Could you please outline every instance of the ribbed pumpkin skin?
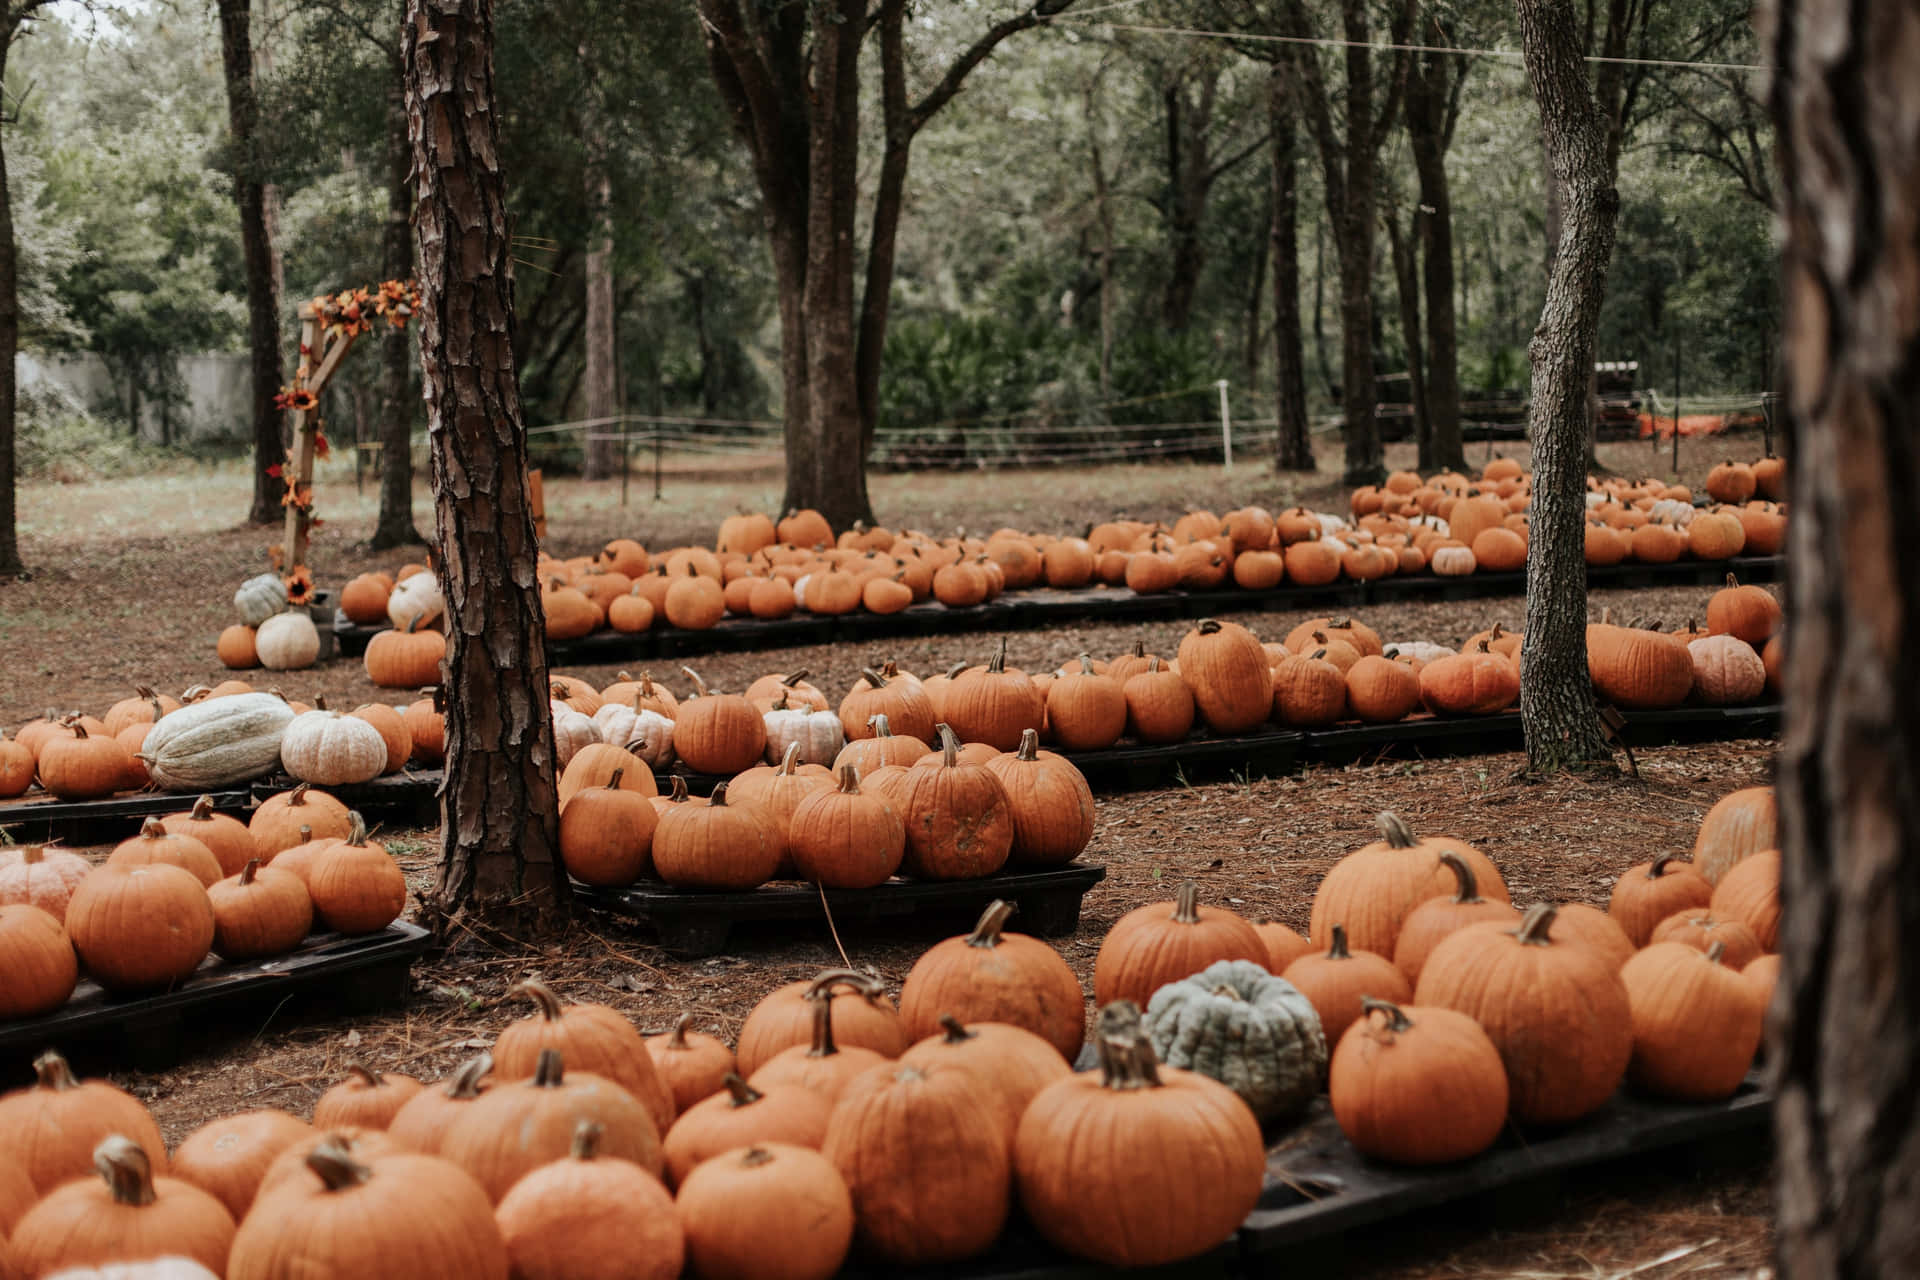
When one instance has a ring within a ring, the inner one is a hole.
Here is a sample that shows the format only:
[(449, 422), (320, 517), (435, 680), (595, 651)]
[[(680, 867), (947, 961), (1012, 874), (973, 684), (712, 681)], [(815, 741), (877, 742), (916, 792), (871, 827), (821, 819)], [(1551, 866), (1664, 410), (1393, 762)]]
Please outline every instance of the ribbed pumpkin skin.
[(169, 834), (157, 819), (151, 818), (144, 823), (140, 834), (117, 845), (108, 858), (108, 865), (127, 868), (160, 864), (175, 866), (192, 873), (203, 887), (210, 887), (221, 879), (223, 874), (219, 862), (205, 845), (190, 836)]
[(693, 1170), (678, 1189), (675, 1206), (682, 1224), (691, 1271), (705, 1280), (828, 1280), (840, 1270), (850, 1248), (854, 1229), (853, 1202), (837, 1169), (817, 1151), (783, 1143), (763, 1143), (710, 1160)]
[(1037, 1095), (1021, 1119), (1013, 1144), (1016, 1185), (1024, 1209), (1042, 1235), (1069, 1254), (1114, 1266), (1147, 1266), (1178, 1261), (1201, 1253), (1229, 1237), (1258, 1202), (1267, 1157), (1257, 1123), (1245, 1104), (1225, 1086), (1193, 1073), (1165, 1067), (1157, 1069), (1158, 1087), (1109, 1088), (1102, 1072), (1079, 1073), (1060, 1080)]
[(1674, 855), (1666, 855), (1652, 861), (1632, 867), (1617, 880), (1610, 896), (1608, 911), (1621, 926), (1636, 948), (1646, 945), (1655, 926), (1674, 913), (1693, 908), (1705, 908), (1712, 899), (1714, 887), (1688, 863)]
[(328, 1089), (316, 1102), (313, 1115), (313, 1127), (322, 1130), (345, 1128), (385, 1129), (397, 1113), (425, 1087), (418, 1079), (400, 1073), (379, 1073), (355, 1065), (348, 1076)]
[(743, 696), (708, 693), (681, 703), (675, 716), (674, 750), (692, 771), (731, 776), (759, 763), (766, 746), (766, 726), (760, 712)]
[(973, 1073), (995, 1096), (1002, 1108), (1005, 1130), (1010, 1138), (1031, 1099), (1047, 1086), (1070, 1074), (1072, 1069), (1049, 1042), (1022, 1027), (991, 1021), (968, 1022), (948, 1016), (941, 1030), (910, 1047), (898, 1060), (901, 1066), (928, 1067), (949, 1064)]
[(628, 1019), (610, 1006), (586, 1003), (564, 1005), (545, 985), (529, 981), (516, 990), (534, 1002), (535, 1014), (514, 1023), (501, 1032), (492, 1049), (494, 1079), (500, 1082), (514, 1082), (534, 1077), (543, 1050), (560, 1050), (569, 1072), (589, 1072), (614, 1082), (646, 1105), (657, 1129), (664, 1134), (676, 1115), (672, 1093), (654, 1069), (644, 1038)]
[(844, 1177), (855, 1208), (856, 1234), (864, 1251), (886, 1264), (903, 1267), (958, 1261), (986, 1251), (998, 1237), (1010, 1212), (1009, 1134), (1001, 1106), (991, 1088), (965, 1067), (945, 1062), (918, 1066), (887, 1062), (850, 1082), (835, 1109), (822, 1153)]
[(1194, 1071), (1229, 1086), (1262, 1120), (1298, 1113), (1317, 1094), (1327, 1066), (1328, 1048), (1317, 1011), (1297, 988), (1253, 962), (1224, 960), (1187, 979), (1164, 986), (1154, 994), (1143, 1024), (1159, 1059), (1167, 1065)]
[(997, 901), (989, 906), (973, 932), (940, 942), (923, 954), (907, 975), (901, 991), (901, 1016), (907, 1036), (916, 1043), (940, 1032), (940, 1018), (948, 1013), (964, 1022), (1000, 1022), (1022, 1027), (1047, 1040), (1069, 1063), (1078, 1055), (1085, 1038), (1085, 998), (1078, 979), (1059, 953), (1038, 938), (1002, 931), (1012, 904)]
[(0, 1151), (6, 1152), (9, 1162), (23, 1171), (40, 1197), (69, 1179), (91, 1176), (93, 1150), (107, 1137), (118, 1133), (139, 1142), (156, 1173), (167, 1170), (166, 1148), (156, 1123), (142, 1102), (103, 1080), (76, 1081), (64, 1060), (49, 1052), (34, 1063), (38, 1078), (34, 1086), (0, 1095)]
[(1091, 790), (1080, 770), (1063, 756), (1043, 751), (1023, 737), (1019, 750), (994, 757), (984, 765), (999, 780), (1006, 795), (1013, 822), (1013, 841), (1008, 862), (1027, 867), (1063, 866), (1077, 858), (1091, 840), (1095, 825), (1095, 807)]
[[(12, 1161), (0, 1166), (0, 1242), (4, 1242), (16, 1222), (40, 1198), (25, 1169)], [(0, 1274), (14, 1280), (14, 1274), (0, 1267)], [(7, 1256), (0, 1248), (0, 1260)]]
[(901, 810), (906, 828), (906, 851), (902, 866), (903, 873), (919, 879), (944, 880), (977, 878), (995, 873), (1007, 862), (1014, 836), (1013, 819), (1001, 781), (987, 768), (958, 760), (958, 744), (948, 731), (943, 756), (927, 758), (911, 767), (901, 785)]
[(1388, 956), (1349, 946), (1342, 925), (1334, 925), (1329, 949), (1304, 955), (1290, 963), (1282, 976), (1311, 1001), (1319, 1016), (1325, 1039), (1336, 1045), (1346, 1029), (1362, 1015), (1364, 998), (1371, 996), (1404, 1003), (1412, 1000), (1412, 989), (1405, 976)]
[(1191, 731), (1197, 712), (1192, 694), (1178, 674), (1166, 669), (1154, 657), (1148, 668), (1126, 678), (1122, 684), (1127, 703), (1129, 732), (1142, 743), (1159, 744), (1184, 741)]
[(1355, 1148), (1374, 1158), (1400, 1164), (1421, 1165), (1447, 1163), (1475, 1156), (1492, 1145), (1504, 1127), (1509, 1104), (1508, 1080), (1498, 1049), (1474, 1019), (1443, 1007), (1375, 1005), (1339, 1039), (1329, 1066), (1329, 1096), (1336, 1122)]
[(373, 842), (357, 843), (350, 839), (318, 853), (308, 873), (307, 884), (317, 918), (328, 927), (344, 934), (376, 933), (393, 923), (405, 909), (408, 891), (403, 872), (382, 845)]
[(1781, 856), (1777, 850), (1764, 850), (1742, 860), (1727, 871), (1713, 891), (1708, 913), (1719, 919), (1737, 920), (1749, 926), (1764, 953), (1776, 951), (1781, 908), (1780, 901)]
[(672, 1093), (676, 1115), (717, 1092), (724, 1086), (724, 1076), (736, 1070), (735, 1055), (726, 1042), (716, 1037), (691, 1030), (692, 1014), (682, 1014), (671, 1032), (646, 1037), (645, 1043), (657, 1075)]
[(899, 1012), (871, 978), (850, 970), (827, 970), (814, 979), (785, 984), (761, 999), (742, 1024), (735, 1048), (739, 1073), (748, 1077), (779, 1052), (791, 1046), (811, 1043), (813, 1007), (807, 993), (826, 987), (846, 986), (863, 993), (856, 999), (835, 999), (833, 1006), (833, 1030), (837, 1044), (868, 1047), (888, 1058), (897, 1058), (911, 1042)]
[(1357, 718), (1367, 723), (1390, 723), (1405, 718), (1419, 708), (1421, 698), (1420, 677), (1409, 667), (1378, 655), (1365, 655), (1346, 673), (1346, 697), (1348, 707)]
[(984, 742), (1001, 752), (1017, 749), (1024, 730), (1040, 731), (1046, 720), (1046, 701), (1027, 675), (1003, 670), (1005, 643), (987, 668), (964, 672), (953, 681), (944, 698), (945, 721), (965, 743)]
[(1717, 942), (1724, 946), (1726, 965), (1739, 970), (1762, 954), (1763, 950), (1752, 929), (1741, 920), (1712, 917), (1709, 909), (1687, 909), (1669, 917), (1656, 926), (1651, 935), (1649, 944), (1660, 942), (1680, 942), (1704, 953)]
[(1392, 958), (1411, 983), (1417, 982), (1420, 970), (1434, 947), (1446, 936), (1468, 925), (1488, 921), (1517, 926), (1522, 914), (1510, 904), (1480, 897), (1470, 869), (1456, 854), (1449, 852), (1441, 856), (1455, 876), (1459, 886), (1453, 895), (1428, 899), (1416, 905), (1403, 921)]
[(1177, 655), (1180, 676), (1192, 692), (1200, 718), (1213, 732), (1230, 734), (1245, 732), (1265, 722), (1272, 712), (1272, 675), (1264, 651), (1254, 634), (1238, 624), (1204, 619), (1181, 640)]
[(529, 1280), (673, 1280), (681, 1274), (685, 1253), (684, 1237), (669, 1194), (656, 1177), (623, 1159), (597, 1156), (581, 1158), (577, 1137), (575, 1153), (528, 1173), (500, 1200), (495, 1213), (514, 1276)]
[(1510, 895), (1496, 867), (1484, 854), (1461, 841), (1442, 836), (1418, 838), (1399, 820), (1382, 814), (1383, 840), (1364, 845), (1331, 868), (1316, 891), (1307, 935), (1317, 950), (1331, 945), (1331, 925), (1344, 924), (1350, 947), (1392, 956), (1404, 917), (1421, 901), (1450, 893), (1455, 882), (1438, 857), (1444, 849), (1458, 853), (1471, 869), (1482, 897), (1498, 902), (1510, 902)]
[[(652, 841), (658, 818), (648, 796), (619, 787), (599, 786), (584, 789), (562, 806), (559, 835), (561, 858), (570, 875), (588, 885), (620, 887), (630, 885), (652, 870)], [(645, 766), (635, 762), (636, 768), (645, 773)]]
[(1779, 847), (1776, 800), (1772, 786), (1739, 789), (1721, 798), (1703, 819), (1694, 847), (1693, 858), (1695, 869), (1710, 883), (1716, 884), (1731, 866), (1751, 854)]
[(196, 1186), (220, 1200), (237, 1223), (243, 1219), (252, 1205), (268, 1166), (288, 1147), (315, 1134), (311, 1125), (281, 1110), (258, 1110), (215, 1119), (188, 1136), (172, 1156), (171, 1175)]
[(817, 1033), (813, 1044), (791, 1046), (775, 1055), (755, 1073), (748, 1083), (753, 1089), (761, 1091), (797, 1087), (816, 1093), (831, 1107), (853, 1078), (866, 1070), (890, 1060), (875, 1052), (859, 1046), (839, 1047), (833, 1043), (826, 1028), (826, 1002), (822, 1001), (822, 1022), (816, 1025), (826, 1034)]
[(73, 892), (92, 871), (94, 866), (81, 856), (55, 847), (28, 845), (18, 851), (18, 857), (9, 860), (7, 851), (0, 851), (0, 904), (21, 904), (39, 907), (58, 921), (64, 921)]
[(656, 871), (668, 884), (693, 888), (745, 890), (767, 882), (779, 868), (783, 852), (774, 826), (749, 807), (728, 802), (725, 785), (718, 786), (709, 804), (683, 804), (670, 806), (661, 814), (654, 833), (652, 852)]
[(190, 873), (172, 865), (158, 864), (128, 868), (100, 866), (77, 888), (67, 910), (66, 927), (87, 971), (101, 986), (116, 992), (141, 992), (167, 987), (191, 975), (208, 954), (215, 934), (215, 918), (204, 886)]
[(1682, 640), (1656, 632), (1602, 624), (1589, 625), (1586, 633), (1590, 676), (1600, 697), (1623, 709), (1661, 709), (1682, 704), (1693, 686), (1693, 661)]
[(1766, 1001), (1759, 987), (1734, 970), (1682, 943), (1656, 942), (1636, 953), (1620, 970), (1632, 1012), (1634, 1043), (1628, 1079), (1638, 1088), (1660, 1096), (1695, 1101), (1715, 1101), (1731, 1096), (1749, 1072), (1761, 1040)]
[(192, 837), (208, 848), (218, 862), (223, 876), (236, 876), (256, 854), (252, 837), (246, 825), (230, 815), (213, 812), (210, 803), (201, 802), (189, 812), (164, 816), (159, 821), (168, 833)]
[[(1520, 933), (1496, 924), (1479, 924), (1455, 933), (1435, 948), (1423, 970), (1413, 1004), (1450, 1008), (1476, 1019), (1499, 1048), (1508, 1073), (1512, 1114), (1523, 1121), (1547, 1124), (1569, 1123), (1604, 1105), (1624, 1077), (1632, 1051), (1632, 1019), (1625, 988), (1616, 972), (1596, 952), (1578, 945), (1523, 941)], [(1528, 916), (1538, 934), (1552, 922), (1548, 909), (1536, 908)]]
[(526, 1173), (566, 1155), (581, 1121), (597, 1122), (604, 1128), (603, 1149), (608, 1157), (628, 1160), (657, 1175), (662, 1167), (659, 1132), (645, 1106), (610, 1079), (582, 1071), (566, 1071), (559, 1083), (548, 1083), (544, 1077), (500, 1083), (470, 1104), (445, 1135), (440, 1156), (470, 1173), (495, 1205)]
[(191, 1184), (163, 1176), (152, 1176), (150, 1203), (124, 1203), (107, 1182), (98, 1176), (77, 1179), (50, 1192), (16, 1224), (10, 1243), (16, 1265), (25, 1276), (40, 1277), (75, 1268), (145, 1261), (162, 1255), (190, 1258), (220, 1275), (224, 1270), (235, 1231), (233, 1218), (219, 1200)]
[(1284, 656), (1271, 670), (1271, 706), (1274, 719), (1285, 726), (1304, 728), (1329, 726), (1345, 716), (1347, 709), (1347, 683), (1341, 669), (1319, 656), (1326, 650), (1316, 649), (1306, 653)]
[(467, 1108), (491, 1086), (492, 1055), (484, 1052), (460, 1066), (448, 1080), (419, 1090), (394, 1113), (384, 1132), (399, 1148), (429, 1155), (438, 1155), (447, 1133), (464, 1115)]
[(307, 887), (294, 873), (267, 866), (257, 866), (217, 882), (207, 891), (215, 919), (214, 952), (228, 960), (241, 960), (293, 951), (305, 938), (313, 923), (313, 907)]
[(369, 1180), (337, 1191), (324, 1190), (312, 1176), (288, 1183), (285, 1189), (262, 1193), (257, 1213), (250, 1214), (235, 1237), (226, 1272), (226, 1280), (303, 1280), (307, 1277), (462, 1277), (466, 1280), (509, 1280), (507, 1255), (487, 1197), (471, 1175), (435, 1157), (395, 1153), (368, 1161)]
[(1176, 901), (1154, 903), (1134, 909), (1117, 921), (1101, 944), (1094, 970), (1095, 1003), (1099, 1007), (1124, 998), (1144, 1006), (1160, 986), (1189, 976), (1220, 960), (1247, 960), (1264, 965), (1268, 958), (1266, 946), (1250, 924), (1231, 910), (1197, 905), (1197, 887), (1190, 882), (1182, 886)]
[(766, 1140), (817, 1149), (825, 1143), (834, 1103), (821, 1094), (797, 1084), (771, 1084), (764, 1088), (748, 1086), (735, 1076), (722, 1091), (692, 1106), (669, 1130), (662, 1148), (664, 1177), (675, 1186), (701, 1163), (727, 1151)]
[(1424, 666), (1417, 676), (1424, 702), (1436, 714), (1494, 714), (1504, 710), (1517, 700), (1519, 692), (1519, 671), (1511, 661), (1484, 648), (1438, 659)]
[(1553, 942), (1580, 945), (1601, 956), (1609, 968), (1616, 971), (1637, 949), (1617, 923), (1605, 912), (1584, 903), (1564, 903), (1559, 905), (1547, 935)]
[(0, 1021), (39, 1016), (57, 1009), (70, 998), (78, 982), (78, 965), (70, 940), (61, 922), (40, 908), (24, 904), (0, 905), (0, 972), (5, 975), (0, 984)]
[(788, 821), (787, 853), (801, 877), (826, 888), (852, 889), (869, 888), (886, 882), (898, 869), (905, 854), (906, 838), (904, 822), (888, 801), (878, 793), (864, 793), (859, 789), (857, 773), (851, 765), (842, 769), (839, 788), (822, 788), (802, 798)]
[(1127, 720), (1127, 702), (1121, 684), (1109, 676), (1088, 670), (1079, 670), (1057, 678), (1046, 693), (1046, 719), (1056, 742), (1067, 750), (1090, 750), (1111, 747), (1125, 731)]
[(350, 812), (341, 801), (327, 793), (300, 786), (271, 797), (255, 810), (248, 824), (255, 843), (255, 855), (270, 863), (275, 854), (303, 842), (301, 827), (310, 828), (312, 840), (349, 836), (353, 827)]

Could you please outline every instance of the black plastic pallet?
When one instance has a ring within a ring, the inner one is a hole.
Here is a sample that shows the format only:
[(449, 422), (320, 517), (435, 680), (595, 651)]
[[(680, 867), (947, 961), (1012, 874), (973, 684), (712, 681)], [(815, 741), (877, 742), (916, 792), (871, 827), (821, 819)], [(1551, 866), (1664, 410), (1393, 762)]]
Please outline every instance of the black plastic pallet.
[(30, 1060), (49, 1047), (84, 1061), (109, 1061), (142, 1069), (163, 1069), (179, 1061), (187, 1045), (189, 1024), (204, 1024), (265, 1005), (276, 1013), (289, 996), (316, 990), (352, 1011), (365, 1011), (403, 1001), (409, 991), (411, 966), (431, 945), (426, 929), (398, 921), (380, 933), (357, 936), (323, 933), (312, 935), (291, 954), (253, 962), (229, 963), (210, 956), (193, 976), (173, 990), (146, 996), (115, 996), (84, 980), (63, 1008), (35, 1019), (0, 1021), (0, 1081), (31, 1079)]
[[(1337, 726), (1305, 732), (1301, 750), (1304, 758), (1320, 763), (1344, 763), (1391, 757), (1487, 754), (1524, 750), (1524, 730), (1517, 710), (1473, 718), (1422, 716), (1389, 724)], [(1779, 731), (1781, 709), (1778, 703), (1736, 707), (1690, 707), (1622, 713), (1627, 725), (1622, 734), (1630, 747), (1769, 736)]]
[[(851, 922), (908, 916), (928, 912), (957, 913), (978, 909), (997, 898), (1016, 902), (1018, 929), (1041, 936), (1067, 936), (1077, 928), (1082, 896), (1107, 875), (1104, 866), (1076, 864), (1038, 871), (1012, 872), (971, 880), (937, 882), (894, 879), (872, 889), (823, 891), (835, 927), (843, 929)], [(652, 883), (614, 890), (575, 883), (576, 898), (589, 908), (652, 927), (667, 950), (690, 957), (712, 956), (726, 949), (734, 925), (765, 922), (823, 920), (822, 890), (809, 884), (781, 882), (742, 892), (689, 890)]]
[(202, 793), (210, 796), (215, 812), (232, 812), (246, 809), (251, 795), (246, 788), (231, 788), (205, 793), (135, 792), (89, 801), (58, 801), (37, 790), (17, 799), (0, 803), (0, 826), (15, 843), (43, 843), (57, 839), (75, 847), (118, 840), (130, 836), (145, 818), (187, 812)]
[[(389, 826), (432, 827), (440, 823), (439, 790), (444, 778), (443, 770), (409, 770), (382, 776), (365, 783), (330, 786), (322, 788), (349, 808), (360, 813), (369, 825), (384, 824)], [(290, 790), (298, 784), (294, 779), (281, 775), (253, 783), (250, 802), (257, 806), (273, 796)]]
[[(960, 609), (926, 602), (888, 616), (861, 611), (839, 616), (800, 615), (781, 620), (727, 619), (707, 631), (659, 628), (637, 633), (602, 631), (576, 640), (551, 642), (548, 656), (554, 665), (603, 665), (726, 651), (750, 651), (832, 643), (862, 644), (885, 638), (1036, 629), (1076, 622), (1128, 623), (1202, 617), (1227, 612), (1359, 610), (1370, 604), (1419, 599), (1451, 600), (1525, 594), (1524, 572), (1485, 572), (1455, 578), (1423, 574), (1361, 582), (1346, 578), (1319, 588), (1286, 584), (1267, 590), (1172, 591), (1141, 595), (1124, 588), (1104, 586), (1072, 591), (1042, 588), (1010, 593), (985, 604)], [(1630, 588), (1663, 585), (1716, 585), (1730, 572), (1747, 582), (1775, 581), (1784, 571), (1783, 556), (1709, 561), (1683, 560), (1665, 564), (1628, 563), (1588, 569), (1588, 588)], [(336, 612), (333, 636), (343, 656), (358, 656), (381, 627), (358, 627)]]
[(1509, 1190), (1627, 1156), (1765, 1131), (1773, 1102), (1757, 1071), (1726, 1102), (1690, 1103), (1651, 1099), (1623, 1090), (1595, 1114), (1559, 1130), (1519, 1129), (1512, 1125), (1492, 1150), (1454, 1165), (1426, 1168), (1390, 1166), (1360, 1155), (1341, 1134), (1324, 1095), (1316, 1100), (1306, 1120), (1269, 1153), (1266, 1187), (1258, 1207), (1244, 1221), (1238, 1241), (1247, 1275), (1264, 1275), (1279, 1262), (1271, 1255), (1438, 1205), (1464, 1201), (1494, 1191)]

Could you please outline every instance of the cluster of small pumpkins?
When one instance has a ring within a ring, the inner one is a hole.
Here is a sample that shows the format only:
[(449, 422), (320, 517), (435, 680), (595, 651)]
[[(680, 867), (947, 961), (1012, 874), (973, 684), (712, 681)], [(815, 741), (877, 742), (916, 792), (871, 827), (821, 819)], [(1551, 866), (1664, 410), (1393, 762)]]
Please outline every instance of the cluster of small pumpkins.
[(1256, 1117), (1231, 1089), (1205, 1076), (1160, 1064), (1137, 1005), (1116, 1001), (1096, 1019), (1097, 1072), (1074, 1073), (1087, 1022), (1082, 991), (1064, 960), (1043, 942), (1002, 929), (1012, 907), (995, 902), (972, 933), (935, 945), (911, 969), (896, 1006), (875, 978), (844, 968), (775, 989), (747, 1017), (735, 1045), (690, 1029), (691, 1014), (650, 1038), (608, 1006), (566, 1003), (538, 980), (517, 987), (536, 1009), (438, 1086), (361, 1065), (317, 1100), (310, 1121), (268, 1109), (213, 1119), (169, 1153), (141, 1102), (103, 1081), (77, 1082), (57, 1054), (40, 1059), (36, 1085), (0, 1097), (0, 1146), (28, 1157), (0, 1168), (0, 1277), (174, 1257), (203, 1270), (154, 1273), (240, 1280), (395, 1274), (411, 1260), (438, 1273), (493, 1280), (670, 1280), (684, 1272), (714, 1280), (826, 1280), (853, 1254), (890, 1271), (960, 1261), (991, 1249), (1018, 1203), (1039, 1232), (1067, 1253), (1112, 1266), (1151, 1266), (1198, 1255), (1230, 1236), (1259, 1199), (1266, 1156)]
[(1306, 937), (1276, 923), (1253, 924), (1229, 910), (1199, 905), (1191, 882), (1174, 901), (1137, 908), (1114, 925), (1095, 960), (1095, 1001), (1140, 1000), (1163, 1061), (1213, 1076), (1232, 1087), (1263, 1119), (1299, 1111), (1324, 1084), (1336, 1122), (1356, 1148), (1377, 1159), (1406, 1164), (1446, 1163), (1479, 1154), (1496, 1140), (1508, 1121), (1561, 1126), (1596, 1112), (1624, 1082), (1652, 1096), (1707, 1102), (1732, 1096), (1753, 1066), (1778, 970), (1779, 864), (1772, 790), (1764, 787), (1733, 792), (1711, 810), (1698, 835), (1692, 862), (1665, 855), (1622, 873), (1605, 912), (1582, 903), (1515, 908), (1492, 860), (1461, 840), (1417, 836), (1395, 815), (1381, 815), (1382, 839), (1336, 863), (1316, 890)]
[(264, 959), (296, 950), (315, 928), (349, 935), (379, 932), (399, 917), (408, 897), (404, 874), (382, 844), (369, 839), (364, 823), (335, 798), (302, 786), (262, 803), (246, 822), (214, 811), (206, 796), (185, 812), (146, 819), (139, 834), (117, 845), (101, 863), (50, 845), (0, 849), (0, 1021), (50, 1014), (71, 999), (82, 973), (115, 994), (142, 994), (167, 989), (190, 977), (211, 954), (234, 962)]
[(323, 698), (309, 705), (236, 679), (189, 689), (178, 700), (142, 685), (99, 718), (76, 710), (52, 710), (21, 727), (11, 739), (0, 735), (0, 800), (25, 795), (36, 782), (47, 795), (64, 802), (97, 799), (123, 791), (149, 789), (193, 793), (248, 782), (281, 771), (297, 781), (326, 786), (363, 782), (413, 763), (438, 765), (444, 756), (444, 709), (437, 688), (404, 707), (370, 702), (348, 713), (327, 709)]
[(234, 605), (239, 620), (224, 628), (216, 642), (216, 656), (231, 670), (264, 667), (270, 670), (293, 670), (311, 667), (319, 656), (322, 639), (307, 607), (290, 602), (286, 582), (276, 574), (266, 573), (245, 580), (234, 594)]

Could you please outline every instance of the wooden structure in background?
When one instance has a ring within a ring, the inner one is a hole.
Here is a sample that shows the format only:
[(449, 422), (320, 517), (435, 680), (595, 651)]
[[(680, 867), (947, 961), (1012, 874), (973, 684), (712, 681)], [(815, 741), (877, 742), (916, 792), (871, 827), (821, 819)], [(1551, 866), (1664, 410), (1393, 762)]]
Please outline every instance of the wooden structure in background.
[(313, 408), (292, 407), (292, 441), (284, 480), (293, 499), (287, 502), (283, 549), (287, 571), (306, 564), (312, 516), (312, 477), (319, 423), (318, 401), (359, 335), (355, 329), (329, 325), (311, 301), (298, 309), (301, 323), (300, 360), (293, 387), (312, 393)]

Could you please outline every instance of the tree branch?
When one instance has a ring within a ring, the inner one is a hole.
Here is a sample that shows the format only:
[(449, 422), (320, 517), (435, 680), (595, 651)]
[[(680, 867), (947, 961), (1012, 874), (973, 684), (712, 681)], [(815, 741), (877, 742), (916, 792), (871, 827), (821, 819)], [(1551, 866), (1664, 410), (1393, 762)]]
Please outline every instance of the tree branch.
[(956, 94), (965, 78), (1009, 36), (1032, 27), (1070, 8), (1076, 0), (1037, 0), (1033, 7), (1021, 14), (996, 24), (975, 41), (949, 68), (938, 84), (909, 111), (910, 132), (915, 133)]

